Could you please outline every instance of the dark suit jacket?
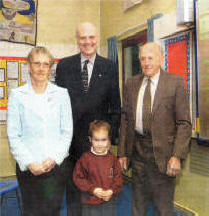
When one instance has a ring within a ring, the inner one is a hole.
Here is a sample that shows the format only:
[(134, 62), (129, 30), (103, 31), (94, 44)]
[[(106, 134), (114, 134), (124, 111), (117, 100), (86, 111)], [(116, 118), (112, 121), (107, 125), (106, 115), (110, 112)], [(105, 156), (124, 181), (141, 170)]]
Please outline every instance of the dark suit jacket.
[[(189, 149), (189, 143), (191, 135), (191, 124), (188, 97), (185, 90), (183, 77), (171, 74), (161, 71), (158, 84), (155, 95), (152, 112), (152, 121), (151, 128), (155, 160), (161, 173), (165, 173), (167, 168), (167, 163), (171, 156), (175, 156), (181, 159), (185, 159)], [(127, 83), (123, 100), (123, 106), (121, 120), (121, 127), (119, 151), (119, 156), (122, 157), (126, 156), (131, 159), (134, 142), (136, 118), (137, 97), (143, 79), (143, 75), (136, 75), (127, 81)]]
[(84, 93), (83, 83), (81, 77), (81, 61), (80, 54), (78, 54), (73, 56), (64, 58), (59, 62), (57, 66), (56, 77), (56, 81), (57, 85), (67, 88), (71, 99), (73, 116), (74, 126), (74, 136), (71, 147), (70, 153), (77, 159), (81, 156), (82, 153), (89, 149), (88, 142), (88, 133), (89, 123), (95, 120), (104, 120), (108, 121), (111, 125), (112, 129), (111, 133), (112, 137), (112, 142), (115, 142), (115, 139), (118, 134), (118, 130), (120, 123), (120, 115), (121, 109), (119, 87), (118, 73), (115, 66), (112, 61), (97, 55), (94, 64), (91, 78), (89, 86), (87, 93)]

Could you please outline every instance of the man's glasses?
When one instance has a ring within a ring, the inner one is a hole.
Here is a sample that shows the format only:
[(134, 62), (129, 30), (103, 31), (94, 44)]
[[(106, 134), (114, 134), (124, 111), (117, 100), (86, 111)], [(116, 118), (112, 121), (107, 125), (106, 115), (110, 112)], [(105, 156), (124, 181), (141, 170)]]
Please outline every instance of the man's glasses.
[(47, 62), (31, 62), (31, 64), (37, 68), (40, 68), (42, 64), (42, 67), (46, 69), (46, 68), (50, 68), (51, 64)]

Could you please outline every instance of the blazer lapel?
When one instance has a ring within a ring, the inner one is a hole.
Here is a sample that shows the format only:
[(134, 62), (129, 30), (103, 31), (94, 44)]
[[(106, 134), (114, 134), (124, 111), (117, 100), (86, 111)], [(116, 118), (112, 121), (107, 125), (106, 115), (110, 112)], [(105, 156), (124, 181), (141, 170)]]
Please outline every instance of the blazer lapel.
[(138, 76), (135, 81), (133, 87), (133, 101), (134, 117), (134, 123), (136, 123), (136, 116), (138, 97), (139, 91), (143, 80), (143, 76)]
[(84, 92), (84, 87), (81, 74), (81, 69), (82, 71), (81, 64), (81, 54), (78, 54), (75, 60), (74, 64), (74, 68), (75, 74), (74, 72), (75, 77), (74, 77), (77, 82), (78, 80), (78, 83), (80, 86), (81, 91)]
[(164, 74), (165, 72), (161, 70), (160, 73), (160, 75), (157, 88), (155, 94), (155, 96), (153, 104), (152, 115), (154, 116), (155, 113), (161, 103), (162, 98), (163, 94), (162, 93), (166, 91), (166, 85), (165, 78), (165, 74)]
[(89, 85), (89, 89), (93, 87), (91, 86), (94, 86), (95, 81), (97, 80), (98, 76), (101, 77), (102, 75), (101, 71), (102, 71), (101, 67), (101, 63), (99, 58), (97, 54), (95, 60), (92, 73)]

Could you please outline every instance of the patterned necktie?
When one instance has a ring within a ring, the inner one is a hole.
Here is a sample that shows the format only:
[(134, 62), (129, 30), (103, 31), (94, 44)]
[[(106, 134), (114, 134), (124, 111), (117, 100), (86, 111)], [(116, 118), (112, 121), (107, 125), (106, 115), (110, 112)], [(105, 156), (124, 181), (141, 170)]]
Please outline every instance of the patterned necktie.
[(83, 68), (81, 75), (82, 75), (82, 79), (84, 87), (84, 92), (87, 93), (88, 89), (88, 70), (87, 65), (89, 62), (89, 60), (85, 60)]
[(151, 119), (152, 115), (151, 110), (151, 93), (150, 88), (151, 80), (149, 79), (147, 79), (147, 85), (145, 89), (143, 100), (142, 116), (143, 128), (143, 134), (151, 134)]

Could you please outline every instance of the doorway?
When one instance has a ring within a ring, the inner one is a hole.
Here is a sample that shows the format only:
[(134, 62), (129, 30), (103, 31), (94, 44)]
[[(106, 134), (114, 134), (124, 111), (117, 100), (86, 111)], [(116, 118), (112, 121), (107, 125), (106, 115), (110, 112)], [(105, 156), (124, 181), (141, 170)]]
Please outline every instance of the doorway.
[(144, 30), (134, 35), (123, 40), (122, 41), (122, 88), (124, 92), (124, 87), (127, 80), (129, 78), (137, 74), (142, 74), (141, 67), (138, 55), (140, 47), (147, 42), (147, 30)]

